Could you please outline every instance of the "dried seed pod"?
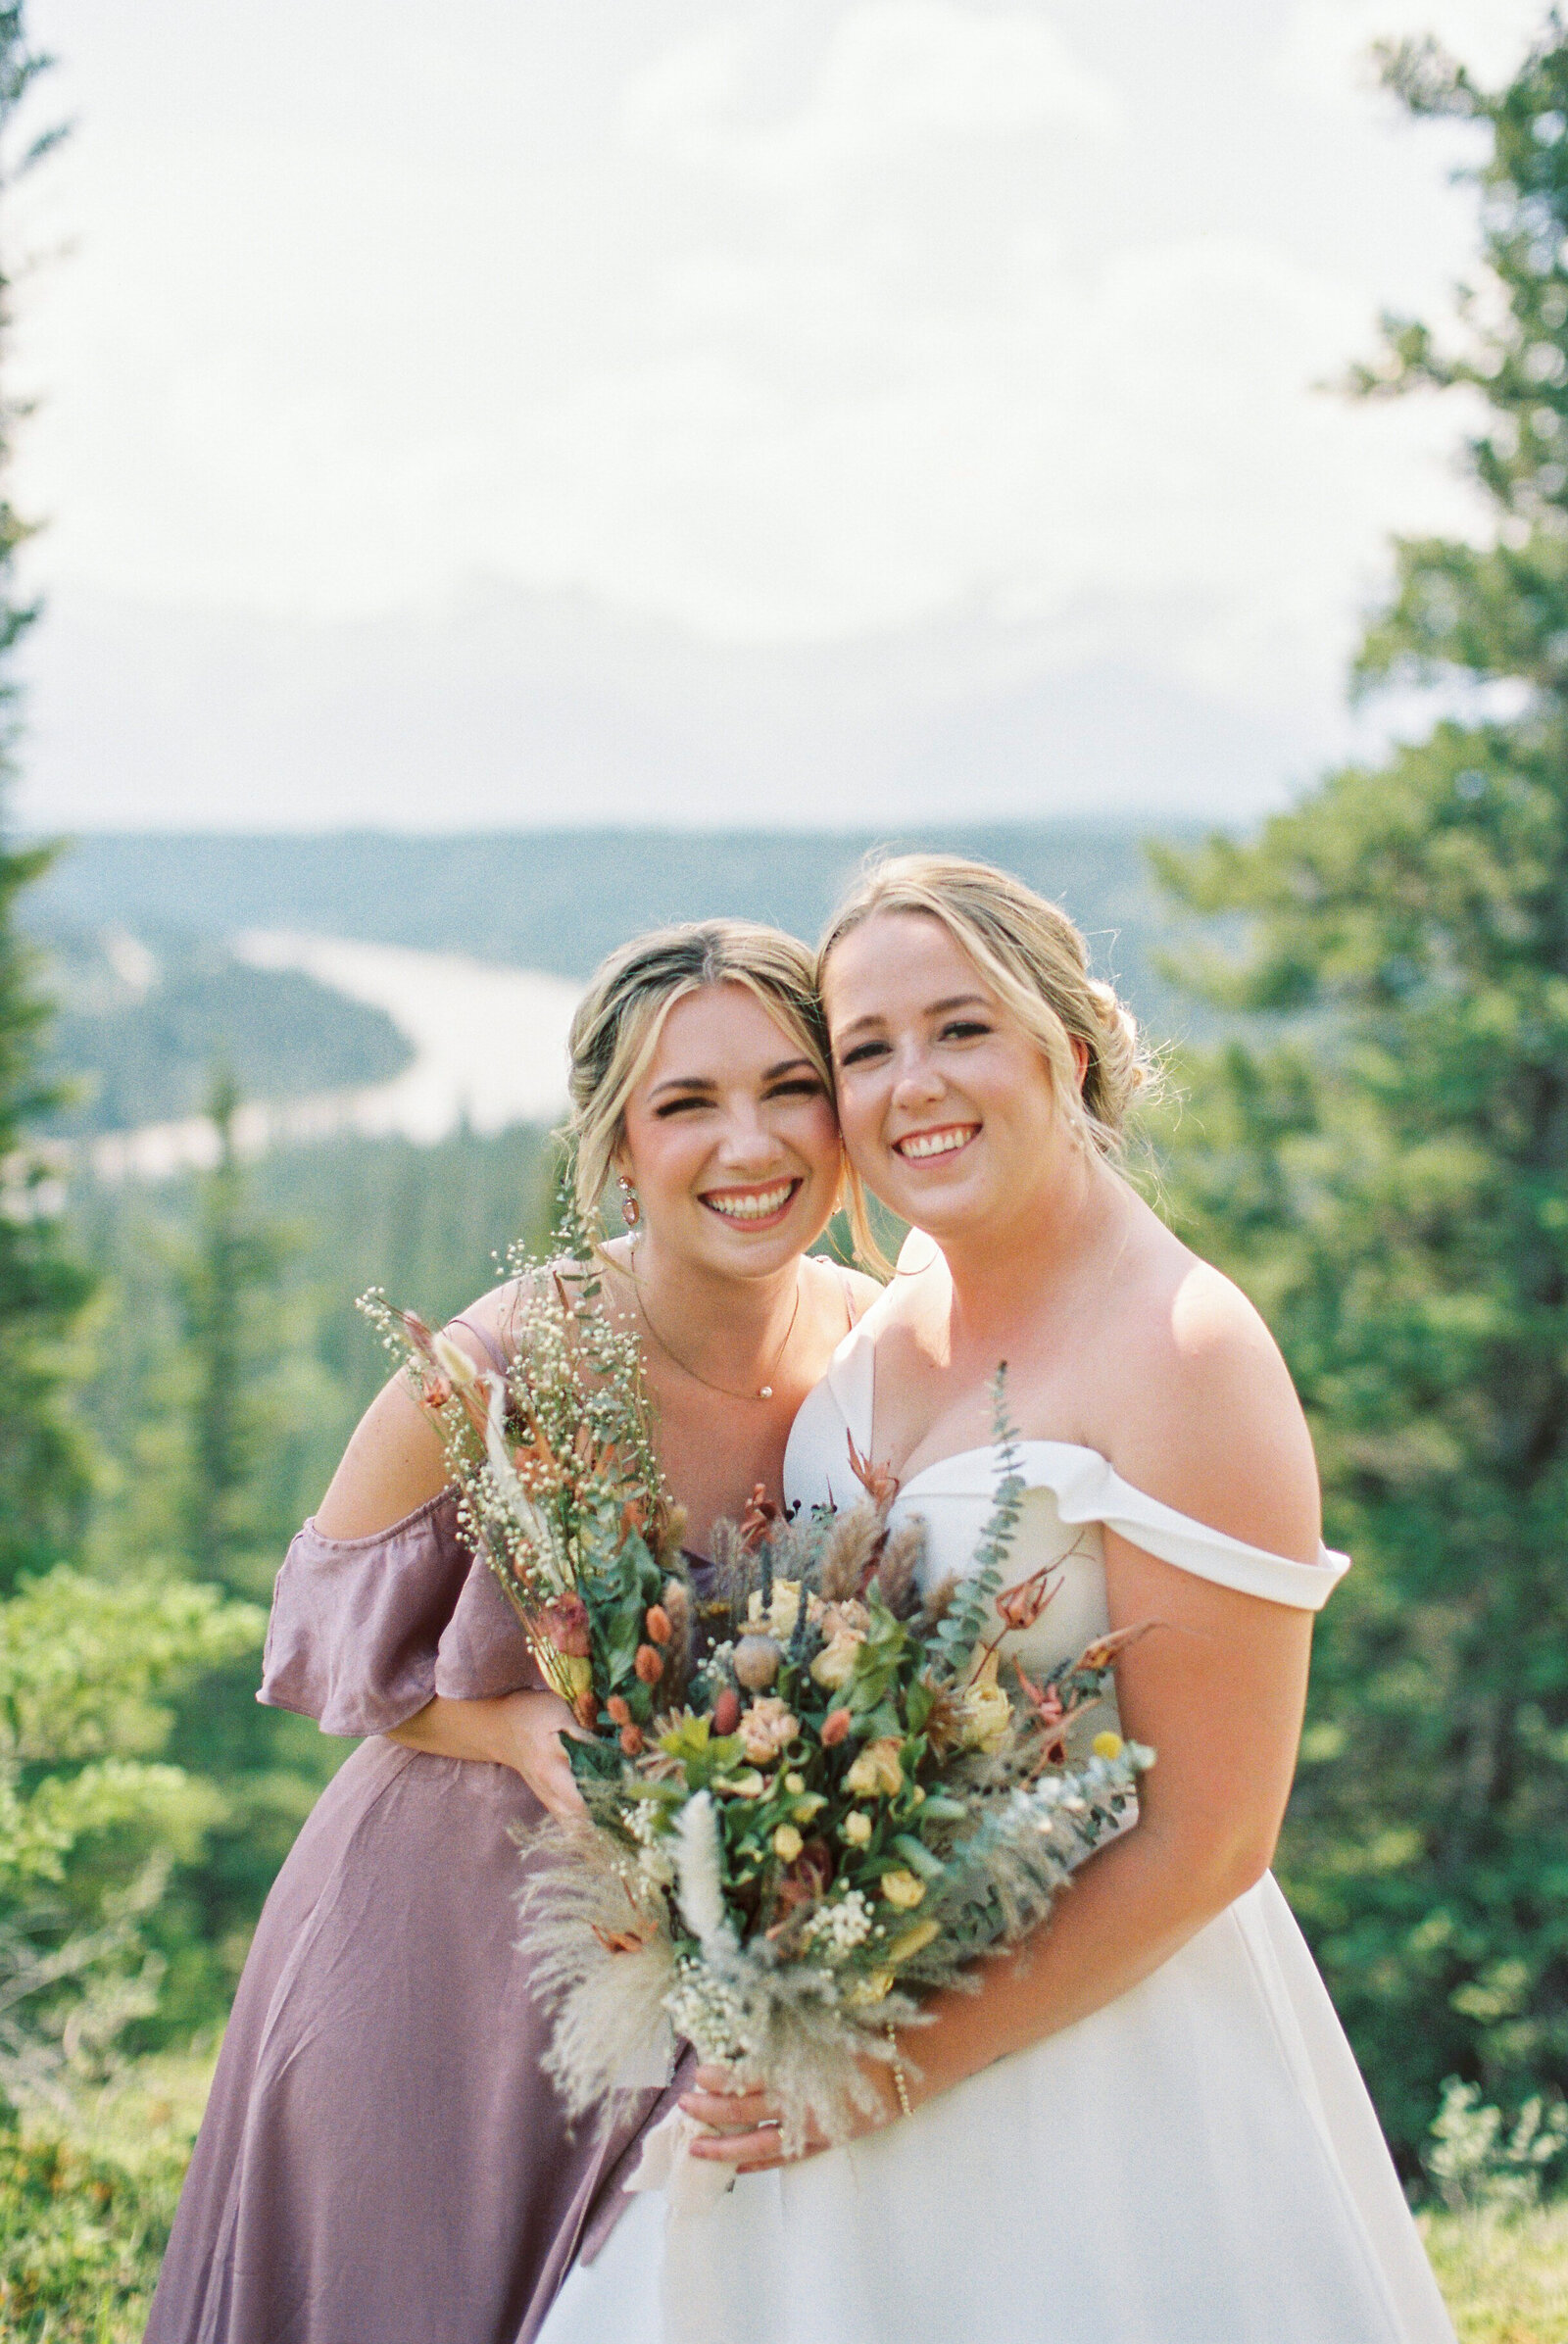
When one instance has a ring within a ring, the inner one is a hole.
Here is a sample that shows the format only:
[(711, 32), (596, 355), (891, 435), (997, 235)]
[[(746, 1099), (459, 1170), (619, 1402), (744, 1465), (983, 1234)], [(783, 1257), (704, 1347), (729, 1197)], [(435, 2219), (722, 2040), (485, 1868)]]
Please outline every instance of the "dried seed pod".
[(646, 1614), (645, 1625), (648, 1637), (653, 1643), (662, 1647), (669, 1643), (672, 1634), (672, 1626), (667, 1610), (661, 1604), (657, 1603), (649, 1607)]
[(776, 1680), (783, 1656), (781, 1647), (775, 1638), (767, 1635), (749, 1635), (742, 1637), (735, 1650), (733, 1666), (738, 1683), (748, 1690), (762, 1691)]
[(687, 1587), (678, 1578), (668, 1578), (662, 1589), (662, 1602), (675, 1639), (684, 1640), (689, 1636), (691, 1622), (691, 1601)]
[(637, 1649), (634, 1664), (635, 1673), (642, 1683), (651, 1686), (658, 1684), (663, 1669), (662, 1657), (658, 1648), (650, 1643), (643, 1643)]
[(741, 1712), (739, 1696), (734, 1687), (725, 1685), (718, 1695), (711, 1714), (712, 1732), (716, 1736), (725, 1737), (734, 1734), (738, 1727)]
[(605, 1706), (612, 1723), (620, 1729), (633, 1723), (629, 1706), (623, 1697), (617, 1694), (612, 1694), (608, 1699)]
[(629, 1723), (622, 1730), (619, 1735), (619, 1745), (623, 1753), (629, 1757), (635, 1757), (641, 1754), (645, 1746), (644, 1737), (641, 1728), (634, 1723)]
[(834, 1747), (849, 1735), (852, 1722), (851, 1713), (847, 1708), (840, 1707), (830, 1711), (824, 1719), (820, 1734), (820, 1740), (823, 1747)]

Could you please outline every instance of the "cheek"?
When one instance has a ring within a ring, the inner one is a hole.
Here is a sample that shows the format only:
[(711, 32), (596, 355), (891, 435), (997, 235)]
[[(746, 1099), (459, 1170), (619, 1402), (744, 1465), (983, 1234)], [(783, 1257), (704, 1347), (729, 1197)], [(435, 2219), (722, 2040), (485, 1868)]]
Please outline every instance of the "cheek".
[(871, 1155), (881, 1156), (880, 1134), (882, 1115), (882, 1099), (875, 1087), (867, 1083), (858, 1084), (852, 1078), (841, 1082), (838, 1098), (838, 1121), (845, 1148), (858, 1168), (864, 1169)]
[(830, 1178), (836, 1173), (840, 1154), (840, 1124), (831, 1102), (819, 1098), (791, 1119), (782, 1135), (812, 1167)]
[(699, 1151), (696, 1143), (699, 1137), (682, 1118), (665, 1124), (651, 1118), (635, 1126), (628, 1125), (627, 1142), (636, 1183), (650, 1191), (681, 1185), (685, 1171)]

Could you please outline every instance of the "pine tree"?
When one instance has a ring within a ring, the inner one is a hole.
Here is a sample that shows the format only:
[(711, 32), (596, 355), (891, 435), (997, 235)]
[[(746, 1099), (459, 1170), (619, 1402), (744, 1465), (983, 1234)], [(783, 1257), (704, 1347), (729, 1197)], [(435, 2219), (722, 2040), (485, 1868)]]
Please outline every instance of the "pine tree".
[(196, 1225), (176, 1277), (192, 1382), (185, 1548), (198, 1572), (255, 1591), (269, 1591), (276, 1561), (273, 1545), (284, 1525), (267, 1520), (263, 1482), (269, 1441), (281, 1432), (281, 1418), (270, 1381), (283, 1344), (275, 1284), (291, 1249), (289, 1233), (256, 1214), (235, 1138), (240, 1094), (230, 1074), (216, 1072), (207, 1111), (218, 1138), (218, 1163), (198, 1182)]
[[(19, 849), (5, 834), (5, 796), (12, 777), (17, 729), (16, 649), (37, 612), (17, 591), (17, 557), (30, 530), (0, 489), (0, 1591), (15, 1585), (19, 1572), (47, 1564), (70, 1549), (80, 1531), (89, 1490), (83, 1440), (70, 1412), (68, 1395), (73, 1377), (72, 1340), (92, 1291), (91, 1274), (70, 1253), (51, 1204), (49, 1168), (27, 1145), (27, 1124), (56, 1102), (38, 1074), (39, 1034), (49, 1010), (39, 992), (37, 958), (18, 928), (17, 899), (51, 859), (49, 849)], [(20, 6), (0, 7), (0, 197), (55, 144), (59, 132), (47, 131), (11, 156), (19, 116), (46, 60), (29, 49)], [(0, 398), (0, 479), (9, 471), (15, 431), (24, 411), (16, 402)], [(10, 278), (0, 269), (0, 348), (12, 322)]]
[(1369, 398), (1459, 387), (1486, 410), (1468, 459), (1496, 520), (1490, 546), (1435, 538), (1399, 544), (1394, 598), (1367, 633), (1355, 673), (1363, 689), (1394, 679), (1512, 687), (1372, 766), (1341, 770), (1250, 844), (1216, 841), (1196, 857), (1161, 857), (1169, 884), (1199, 913), (1242, 915), (1249, 940), (1241, 967), (1210, 967), (1203, 991), (1252, 1018), (1245, 1039), (1200, 1069), (1170, 1157), (1170, 1196), (1196, 1242), (1241, 1277), (1279, 1332), (1319, 1438), (1331, 1534), (1355, 1551), (1358, 1566), (1324, 1614), (1302, 1770), (1282, 1857), (1285, 1875), (1400, 2155), (1410, 2165), (1451, 2074), (1507, 2107), (1568, 2083), (1568, 36), (1555, 14), (1516, 78), (1489, 91), (1428, 41), (1386, 52), (1385, 78), (1414, 114), (1462, 116), (1482, 128), (1483, 275), (1460, 299), (1452, 351), (1425, 323), (1388, 318), (1383, 355), (1352, 386)]
[[(74, 1253), (53, 1193), (59, 1181), (30, 1144), (29, 1125), (54, 1101), (37, 1069), (46, 1015), (34, 957), (17, 926), (17, 898), (48, 864), (48, 851), (17, 849), (0, 830), (0, 2119), (53, 2091), (156, 2003), (161, 1964), (148, 1942), (149, 1918), (174, 1862), (199, 1862), (203, 1832), (221, 1813), (220, 1796), (177, 1767), (155, 1761), (172, 1717), (160, 1701), (193, 1675), (255, 1650), (262, 1623), (255, 1609), (153, 1571), (92, 1579), (75, 1567), (92, 1486), (86, 1433), (71, 1402), (87, 1361), (80, 1324), (96, 1282)], [(16, 739), (14, 653), (36, 611), (16, 595), (16, 556), (28, 531), (0, 493), (0, 794), (11, 777)], [(9, 159), (19, 112), (45, 61), (28, 48), (22, 7), (0, 7), (0, 195), (56, 142), (49, 132)], [(19, 409), (0, 400), (0, 476), (8, 465)], [(9, 322), (9, 284), (0, 274), (0, 341)]]

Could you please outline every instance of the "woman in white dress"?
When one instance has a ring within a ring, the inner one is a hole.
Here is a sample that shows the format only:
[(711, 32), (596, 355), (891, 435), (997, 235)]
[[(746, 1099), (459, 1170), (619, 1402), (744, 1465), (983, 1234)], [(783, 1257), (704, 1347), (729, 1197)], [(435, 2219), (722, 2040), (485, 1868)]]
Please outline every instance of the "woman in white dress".
[(1238, 1290), (1182, 1246), (1112, 1168), (1117, 1133), (1145, 1071), (1129, 1019), (1088, 973), (1082, 939), (1060, 913), (998, 871), (948, 857), (904, 857), (869, 875), (834, 922), (819, 962), (845, 1142), (856, 1175), (915, 1230), (895, 1279), (805, 1403), (790, 1439), (785, 1487), (806, 1502), (849, 1493), (848, 1439), (900, 1477), (899, 1509), (926, 1517), (930, 1571), (968, 1568), (998, 1474), (988, 1394), (1001, 1359), (1030, 1490), (1013, 1559), (1017, 1575), (1058, 1560), (1060, 1588), (1032, 1633), (1037, 1662), (1066, 1657), (1104, 1627), (1159, 1621), (1117, 1664), (1122, 1728), (1157, 1751), (1136, 1825), (1087, 1863), (1037, 1938), (981, 1970), (979, 1992), (936, 1997), (930, 2026), (907, 2030), (878, 2117), (853, 2144), (785, 2163), (768, 2094), (704, 2069), (684, 2105), (714, 2129), (693, 2152), (738, 2168), (735, 2190), (697, 2216), (639, 2198), (593, 2265), (571, 2273), (541, 2344), (986, 2344), (1015, 2335), (1065, 2344), (1451, 2344), (1452, 2334), (1360, 2076), (1310, 1956), (1267, 1868), (1289, 1793), (1305, 1690), (1311, 1621), (1348, 1564), (1322, 1547), (1311, 1446), (1285, 1366), (1261, 1322)]

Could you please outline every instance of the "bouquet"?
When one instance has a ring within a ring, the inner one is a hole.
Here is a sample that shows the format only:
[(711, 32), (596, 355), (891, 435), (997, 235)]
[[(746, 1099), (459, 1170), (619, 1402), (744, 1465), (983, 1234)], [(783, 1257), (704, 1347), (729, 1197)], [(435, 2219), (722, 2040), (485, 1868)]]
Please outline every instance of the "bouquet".
[(998, 1374), (995, 1397), (1003, 1475), (972, 1571), (922, 1592), (923, 1525), (890, 1518), (897, 1483), (851, 1450), (863, 1494), (852, 1507), (785, 1516), (758, 1496), (744, 1522), (715, 1525), (711, 1565), (695, 1567), (680, 1550), (681, 1516), (663, 1490), (650, 1437), (636, 1341), (608, 1324), (585, 1288), (574, 1301), (537, 1275), (517, 1319), (518, 1350), (506, 1376), (482, 1372), (456, 1346), (373, 1294), (364, 1302), (406, 1355), (446, 1439), (465, 1527), (512, 1598), (546, 1680), (571, 1703), (581, 1734), (564, 1738), (588, 1816), (577, 1828), (549, 1822), (524, 1834), (523, 1940), (535, 1988), (555, 2009), (549, 2069), (574, 2114), (601, 2107), (676, 2033), (707, 2059), (767, 2080), (779, 2099), (786, 2150), (815, 2128), (839, 2139), (877, 2098), (864, 2061), (891, 2057), (895, 2027), (918, 2022), (923, 1992), (972, 1980), (976, 1957), (1015, 1943), (1041, 1923), (1076, 1865), (1129, 1817), (1150, 1752), (1093, 1726), (1115, 1657), (1139, 1630), (1105, 1636), (1035, 1681), (1014, 1649), (1060, 1585), (1054, 1566), (1009, 1583), (1006, 1569), (1024, 1492)]

